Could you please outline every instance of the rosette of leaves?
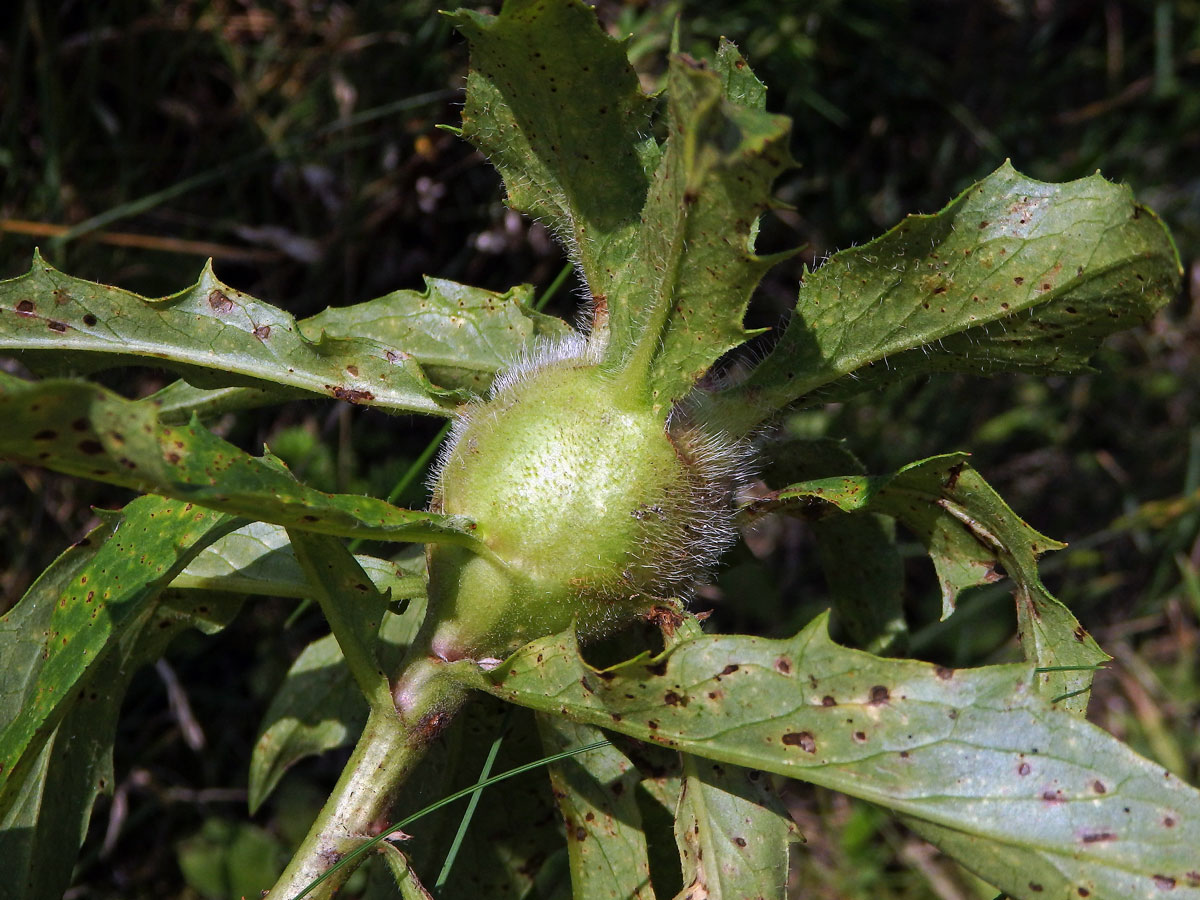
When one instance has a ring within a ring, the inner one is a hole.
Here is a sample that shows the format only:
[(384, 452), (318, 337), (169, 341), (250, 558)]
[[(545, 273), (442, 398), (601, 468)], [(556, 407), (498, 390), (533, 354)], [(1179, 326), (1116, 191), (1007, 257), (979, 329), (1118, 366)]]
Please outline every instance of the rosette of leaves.
[[(487, 392), (497, 371), (572, 328), (530, 309), (527, 286), (499, 294), (441, 281), (300, 321), (219, 281), (210, 268), (182, 293), (154, 300), (73, 278), (36, 257), (28, 274), (0, 285), (0, 346), (37, 378), (0, 375), (0, 456), (145, 492), (61, 555), (0, 624), (0, 896), (60, 897), (97, 796), (111, 789), (115, 722), (129, 678), (184, 628), (219, 631), (256, 595), (317, 600), (331, 630), (302, 653), (271, 707), (251, 759), (251, 807), (259, 806), (293, 761), (355, 741), (344, 775), (270, 896), (330, 896), (354, 868), (337, 864), (422, 795), (471, 783), (504, 703), (535, 711), (507, 719), (509, 757), (593, 747), (550, 766), (551, 791), (492, 787), (442, 883), (443, 897), (782, 897), (797, 836), (775, 793), (774, 775), (820, 784), (883, 806), (1010, 897), (1200, 897), (1200, 794), (1085, 720), (1087, 692), (1104, 652), (1038, 578), (1036, 557), (1059, 546), (1020, 520), (958, 453), (915, 462), (895, 473), (865, 474), (849, 454), (828, 454), (803, 482), (777, 485), (740, 511), (743, 522), (771, 513), (812, 518), (835, 566), (861, 566), (870, 583), (833, 578), (829, 603), (859, 647), (835, 644), (822, 615), (789, 639), (706, 633), (679, 603), (634, 612), (662, 628), (664, 649), (597, 670), (584, 659), (572, 624), (519, 632), (526, 644), (503, 660), (430, 654), (442, 606), (428, 605), (423, 560), (352, 555), (346, 538), (415, 543), (490, 559), (487, 522), (308, 488), (271, 454), (252, 455), (216, 436), (206, 420), (306, 396), (449, 418)], [(708, 63), (672, 54), (662, 97), (645, 95), (620, 43), (576, 0), (509, 0), (497, 16), (460, 11), (451, 18), (472, 46), (462, 131), (500, 170), (510, 206), (545, 223), (562, 242), (592, 295), (587, 357), (664, 424), (681, 415), (736, 443), (781, 413), (929, 371), (1060, 373), (1080, 370), (1103, 337), (1146, 320), (1177, 291), (1181, 269), (1165, 227), (1127, 191), (1097, 176), (1057, 186), (1028, 179), (1006, 164), (932, 215), (918, 216), (804, 274), (794, 312), (771, 351), (737, 379), (704, 379), (751, 336), (742, 322), (756, 284), (778, 258), (755, 254), (756, 225), (789, 158), (789, 121), (764, 111), (765, 89), (730, 42)], [(955, 670), (875, 654), (905, 628), (890, 564), (897, 550), (878, 517), (892, 517), (929, 549), (949, 616), (962, 589), (1008, 577), (1014, 594), (1023, 663)], [(376, 845), (402, 897), (423, 897), (455, 824), (435, 816), (411, 828), (411, 841)], [(150, 398), (130, 400), (77, 374), (132, 363), (172, 370), (181, 379)]]

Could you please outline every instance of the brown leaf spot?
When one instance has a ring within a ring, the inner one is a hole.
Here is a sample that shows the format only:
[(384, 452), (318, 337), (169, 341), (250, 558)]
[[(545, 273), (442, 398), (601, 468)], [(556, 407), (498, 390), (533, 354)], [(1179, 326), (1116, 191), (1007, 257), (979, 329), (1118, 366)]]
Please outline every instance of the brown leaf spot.
[(33, 436), (34, 441), (49, 440), (54, 440), (58, 437), (57, 432), (51, 429), (42, 429)]
[(357, 377), (359, 374), (359, 370), (357, 366), (353, 365), (346, 366), (346, 371), (352, 376)]
[(1030, 765), (1026, 762), (1021, 762), (1018, 767), (1017, 770), (1018, 775), (1022, 776), (1026, 776), (1030, 774), (1031, 770)]
[(330, 391), (331, 395), (337, 399), (349, 402), (353, 404), (360, 404), (374, 400), (374, 395), (371, 391), (348, 388), (338, 385), (326, 385), (326, 389)]
[(870, 690), (870, 698), (869, 703), (873, 706), (877, 706), (887, 704), (890, 700), (890, 694), (888, 688), (882, 685), (875, 685)]
[(867, 739), (866, 733), (862, 731), (856, 731), (853, 735), (854, 740), (859, 743), (865, 743)]
[(271, 331), (271, 327), (266, 324), (260, 324), (255, 327), (252, 334), (260, 341), (264, 342), (269, 338)]
[(647, 720), (647, 726), (652, 730), (657, 730), (659, 727), (659, 723), (654, 720)]
[(1117, 841), (1118, 839), (1117, 835), (1111, 832), (1104, 831), (1098, 832), (1086, 832), (1080, 836), (1081, 842), (1087, 844)]
[(78, 445), (78, 449), (83, 453), (89, 455), (96, 455), (105, 452), (103, 447), (97, 440), (84, 440)]
[(1172, 890), (1177, 886), (1177, 882), (1175, 878), (1169, 876), (1158, 874), (1154, 874), (1153, 880), (1156, 887), (1162, 890)]
[(747, 846), (747, 841), (742, 837), (738, 836), (733, 839), (734, 843), (739, 847), (743, 847)]
[(791, 673), (791, 663), (786, 657), (781, 657), (776, 660), (775, 665), (776, 670), (782, 674), (787, 675)]
[(215, 312), (219, 314), (225, 314), (231, 311), (234, 307), (234, 303), (226, 294), (219, 290), (214, 289), (208, 295), (207, 300), (210, 307)]
[(937, 666), (935, 669), (935, 673), (938, 678), (944, 680), (949, 680), (953, 678), (955, 674), (955, 669), (943, 666)]
[(57, 333), (65, 333), (68, 327), (65, 323), (54, 320), (47, 320), (47, 327), (51, 330)]
[(1048, 803), (1059, 803), (1064, 801), (1061, 790), (1045, 790), (1042, 795), (1042, 800)]
[(664, 696), (664, 704), (671, 706), (687, 706), (689, 702), (687, 698), (674, 691), (667, 691)]
[(17, 304), (16, 309), (17, 313), (25, 317), (31, 317), (34, 313), (35, 307), (32, 301), (26, 299), (21, 301)]
[(811, 732), (805, 731), (800, 732), (788, 732), (783, 735), (781, 739), (783, 744), (789, 746), (798, 746), (803, 750), (811, 754), (815, 753), (816, 749), (816, 744), (815, 739)]
[(822, 698), (822, 706), (827, 707), (833, 707), (837, 705), (837, 701), (830, 695), (827, 695)]
[(87, 420), (83, 418), (80, 418), (73, 421), (71, 424), (72, 429), (78, 432), (82, 432), (88, 430), (89, 424)]
[(1039, 883), (1029, 882), (1028, 886), (1031, 891), (1039, 893), (1044, 891), (1044, 887)]
[(97, 317), (94, 314), (88, 313), (83, 316), (83, 320), (84, 324), (90, 327), (97, 325), (98, 321)]
[(1176, 821), (1173, 817), (1169, 816), (1165, 816), (1162, 821), (1163, 826), (1167, 828), (1172, 828), (1176, 825)]
[(1103, 782), (1097, 779), (1093, 782), (1092, 787), (1093, 791), (1098, 794), (1105, 794), (1107, 790)]
[(1013, 277), (1014, 284), (1018, 286), (1022, 285), (1024, 282), (1024, 278), (1020, 276)]

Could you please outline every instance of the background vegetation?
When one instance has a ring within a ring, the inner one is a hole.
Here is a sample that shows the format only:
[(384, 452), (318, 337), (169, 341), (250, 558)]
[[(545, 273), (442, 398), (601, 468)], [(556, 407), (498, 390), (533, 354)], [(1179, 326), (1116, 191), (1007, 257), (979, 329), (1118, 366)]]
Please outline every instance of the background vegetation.
[[(683, 15), (682, 48), (703, 57), (722, 33), (736, 40), (769, 88), (768, 106), (795, 119), (793, 152), (803, 167), (780, 182), (779, 195), (794, 206), (766, 221), (761, 243), (772, 249), (803, 244), (803, 255), (771, 273), (751, 314), (757, 324), (776, 325), (793, 303), (802, 266), (879, 233), (909, 211), (932, 211), (1008, 157), (1031, 176), (1061, 181), (1099, 170), (1128, 183), (1172, 225), (1189, 273), (1187, 293), (1148, 328), (1110, 343), (1089, 376), (1049, 380), (934, 378), (792, 418), (770, 440), (819, 435), (842, 439), (876, 472), (951, 448), (973, 450), (973, 464), (1036, 528), (1073, 545), (1046, 560), (1046, 580), (1117, 660), (1099, 680), (1091, 716), (1194, 784), (1200, 776), (1200, 190), (1200, 5), (1196, 0), (994, 0), (978, 3), (870, 0), (610, 2), (598, 7), (613, 32), (633, 35), (630, 50), (649, 90), (655, 86), (677, 12)], [(425, 272), (500, 290), (523, 280), (547, 289), (563, 270), (563, 257), (544, 231), (503, 208), (498, 176), (464, 143), (435, 125), (455, 122), (467, 62), (465, 45), (425, 0), (46, 3), (24, 0), (0, 14), (0, 277), (24, 272), (35, 244), (63, 271), (158, 296), (189, 286), (210, 254), (223, 281), (303, 315), (420, 284)], [(252, 896), (305, 825), (341, 764), (331, 759), (297, 767), (253, 826), (244, 825), (246, 766), (263, 708), (292, 658), (323, 627), (315, 610), (290, 621), (291, 604), (259, 603), (216, 640), (185, 639), (131, 690), (117, 750), (117, 797), (97, 810), (74, 897)], [(800, 855), (807, 897), (968, 898), (992, 896), (874, 809), (824, 792), (793, 790), (793, 812), (810, 842)], [(230, 438), (253, 450), (265, 441), (315, 487), (387, 494), (432, 438), (437, 424), (301, 401), (271, 419), (224, 424)], [(789, 634), (823, 605), (820, 567), (805, 529), (791, 524), (758, 531), (703, 595), (725, 628)], [(95, 522), (91, 506), (121, 506), (124, 491), (0, 464), (0, 612), (12, 605), (48, 561)], [(979, 591), (946, 625), (937, 624), (932, 576), (914, 552), (910, 588), (914, 655), (954, 664), (1007, 657), (1013, 622), (1004, 589)], [(140, 369), (104, 376), (127, 392), (148, 393), (164, 381)], [(575, 299), (570, 276), (549, 309), (570, 317)], [(398, 502), (424, 503), (417, 478)]]

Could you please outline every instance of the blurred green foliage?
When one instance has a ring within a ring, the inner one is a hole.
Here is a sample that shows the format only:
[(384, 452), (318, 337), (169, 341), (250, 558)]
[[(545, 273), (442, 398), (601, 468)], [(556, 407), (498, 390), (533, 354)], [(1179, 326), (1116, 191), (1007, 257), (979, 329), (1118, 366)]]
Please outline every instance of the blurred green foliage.
[[(769, 88), (768, 107), (795, 119), (793, 151), (803, 168), (780, 179), (778, 195), (792, 205), (766, 220), (759, 243), (767, 249), (804, 245), (800, 258), (771, 272), (751, 313), (752, 324), (776, 326), (793, 304), (802, 265), (874, 236), (910, 211), (931, 212), (1008, 157), (1032, 177), (1062, 181), (1099, 170), (1132, 186), (1172, 227), (1189, 272), (1189, 292), (1147, 328), (1109, 343), (1092, 374), (1069, 380), (933, 378), (791, 417), (771, 439), (842, 438), (873, 472), (954, 448), (974, 451), (973, 465), (1037, 528), (1074, 546), (1046, 559), (1046, 580), (1117, 659), (1097, 688), (1092, 715), (1139, 749), (1195, 782), (1200, 762), (1200, 302), (1200, 0), (849, 0), (668, 2), (601, 0), (598, 12), (615, 33), (625, 33), (647, 90), (656, 86), (678, 13), (681, 49), (703, 58), (722, 34), (736, 41)], [(301, 315), (421, 284), (425, 272), (498, 290), (519, 282), (549, 285), (563, 264), (546, 232), (503, 209), (497, 175), (464, 143), (435, 125), (456, 122), (466, 68), (466, 47), (426, 0), (290, 0), (55, 2), (16, 0), (0, 14), (0, 276), (25, 272), (35, 243), (63, 271), (158, 296), (190, 285), (209, 254), (223, 280)], [(202, 796), (204, 788), (243, 788), (257, 720), (288, 661), (321, 627), (311, 614), (286, 630), (287, 605), (260, 603), (216, 641), (182, 640), (171, 657), (209, 743), (190, 750), (152, 672), (134, 682), (116, 761), (129, 813), (96, 816), (78, 877), (88, 896), (237, 896), (257, 876), (235, 861), (245, 847), (293, 842), (289, 798), (337, 772), (336, 760), (301, 766), (255, 828), (233, 825)], [(251, 450), (264, 441), (318, 489), (387, 494), (437, 429), (435, 423), (299, 402), (254, 425), (217, 424)], [(808, 828), (811, 897), (986, 897), (874, 811), (808, 792), (794, 812), (836, 827)], [(793, 521), (767, 527), (737, 553), (704, 598), (724, 626), (783, 634), (822, 608), (823, 585), (811, 535)], [(0, 489), (1, 610), (92, 520), (90, 505), (120, 506), (125, 492), (4, 466)], [(1003, 587), (982, 589), (941, 625), (930, 570), (912, 553), (908, 598), (915, 654), (956, 664), (1011, 652), (1012, 607)], [(109, 382), (141, 395), (163, 384), (157, 374), (115, 372)], [(550, 309), (572, 315), (570, 285)], [(398, 502), (423, 504), (418, 482)], [(174, 848), (167, 835), (193, 835)]]

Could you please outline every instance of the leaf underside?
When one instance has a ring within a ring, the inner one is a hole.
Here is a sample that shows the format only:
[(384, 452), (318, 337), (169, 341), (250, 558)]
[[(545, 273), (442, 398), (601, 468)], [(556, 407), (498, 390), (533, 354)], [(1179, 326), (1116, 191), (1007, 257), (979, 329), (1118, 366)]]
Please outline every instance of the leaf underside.
[[(915, 661), (883, 659), (833, 644), (821, 616), (792, 639), (779, 641), (743, 636), (707, 636), (688, 641), (656, 658), (642, 657), (602, 672), (591, 668), (580, 656), (574, 636), (568, 633), (534, 642), (488, 674), (467, 663), (457, 665), (463, 680), (506, 700), (702, 757), (810, 781), (875, 803), (1049, 871), (1057, 872), (1062, 882), (1102, 898), (1158, 898), (1167, 883), (1182, 897), (1200, 898), (1200, 876), (1194, 849), (1200, 845), (1200, 793), (1091, 724), (1046, 702), (1032, 682), (1031, 666), (1025, 664), (950, 670)], [(1025, 885), (1012, 895), (1021, 900), (1038, 900), (1040, 891)]]
[(1079, 715), (1085, 714), (1094, 669), (1109, 659), (1069, 610), (1049, 593), (1038, 576), (1037, 558), (1046, 551), (1066, 546), (1037, 532), (1017, 516), (966, 461), (967, 453), (954, 453), (910, 464), (892, 475), (830, 478), (793, 485), (751, 505), (749, 511), (796, 510), (806, 507), (817, 515), (832, 507), (844, 514), (880, 513), (899, 520), (921, 540), (933, 560), (943, 595), (943, 619), (954, 611), (959, 593), (967, 588), (997, 581), (1006, 573), (1013, 581), (1018, 621), (1018, 637), (1027, 658), (1041, 668), (1058, 670), (1041, 672), (1037, 678), (1038, 689), (1049, 699), (1063, 697), (1061, 704)]
[(97, 385), (74, 380), (50, 380), (33, 384), (0, 373), (0, 415), (7, 424), (0, 436), (0, 457), (145, 491), (176, 497), (193, 504), (315, 533), (401, 541), (441, 540), (471, 543), (470, 526), (462, 520), (433, 513), (405, 510), (371, 497), (321, 493), (298, 482), (280, 461), (270, 456), (254, 457), (216, 436), (194, 420), (190, 425), (170, 426), (159, 424), (153, 407), (122, 398)]

